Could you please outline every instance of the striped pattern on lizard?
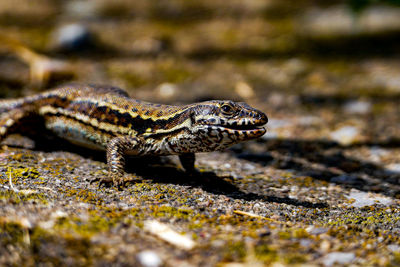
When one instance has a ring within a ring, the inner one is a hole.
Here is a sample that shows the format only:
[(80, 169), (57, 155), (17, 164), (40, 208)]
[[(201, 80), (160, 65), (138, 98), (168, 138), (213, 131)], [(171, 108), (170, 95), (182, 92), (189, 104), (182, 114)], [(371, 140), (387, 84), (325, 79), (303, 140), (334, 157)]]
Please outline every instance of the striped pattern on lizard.
[(121, 186), (124, 182), (124, 155), (178, 155), (184, 168), (189, 172), (194, 171), (195, 153), (221, 150), (240, 142), (260, 137), (266, 132), (265, 125), (268, 121), (267, 116), (262, 112), (249, 106), (245, 103), (226, 100), (218, 100), (196, 103), (183, 106), (175, 106), (150, 103), (130, 98), (124, 90), (115, 87), (91, 85), (70, 84), (39, 94), (18, 99), (0, 100), (0, 141), (13, 132), (18, 131), (25, 118), (35, 116), (42, 118), (47, 129), (53, 132), (58, 136), (78, 145), (94, 149), (106, 150), (109, 170), (109, 177), (105, 182), (113, 181), (114, 185)]

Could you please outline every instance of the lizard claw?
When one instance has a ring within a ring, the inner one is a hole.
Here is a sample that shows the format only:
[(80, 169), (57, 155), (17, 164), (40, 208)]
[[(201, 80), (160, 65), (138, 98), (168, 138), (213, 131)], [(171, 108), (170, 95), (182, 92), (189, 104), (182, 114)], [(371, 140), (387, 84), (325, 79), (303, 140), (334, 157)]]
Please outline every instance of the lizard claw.
[(91, 184), (96, 182), (99, 181), (99, 188), (103, 187), (108, 187), (115, 186), (118, 190), (122, 190), (126, 185), (127, 183), (132, 182), (136, 180), (134, 177), (131, 177), (127, 175), (123, 177), (118, 179), (113, 179), (113, 178), (108, 176), (101, 178), (96, 178), (90, 181)]
[(92, 184), (99, 181), (99, 186), (97, 187), (101, 188), (102, 186), (109, 187), (110, 187), (110, 186), (113, 182), (112, 178), (111, 177), (107, 177), (99, 178), (97, 177), (93, 179), (90, 182), (90, 184)]

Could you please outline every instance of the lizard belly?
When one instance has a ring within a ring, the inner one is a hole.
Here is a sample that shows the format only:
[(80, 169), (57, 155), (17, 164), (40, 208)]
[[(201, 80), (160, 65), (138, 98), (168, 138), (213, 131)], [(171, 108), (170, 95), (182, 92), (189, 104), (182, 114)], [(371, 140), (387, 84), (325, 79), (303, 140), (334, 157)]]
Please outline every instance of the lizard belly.
[[(74, 144), (85, 147), (98, 150), (105, 150), (107, 144), (109, 139), (108, 135), (103, 134), (105, 133), (100, 133), (93, 129), (89, 126), (84, 125), (81, 123), (70, 119), (66, 119), (61, 117), (51, 117), (46, 119), (45, 124), (46, 128), (50, 130), (59, 137), (68, 141)], [(68, 122), (65, 121), (68, 120)]]

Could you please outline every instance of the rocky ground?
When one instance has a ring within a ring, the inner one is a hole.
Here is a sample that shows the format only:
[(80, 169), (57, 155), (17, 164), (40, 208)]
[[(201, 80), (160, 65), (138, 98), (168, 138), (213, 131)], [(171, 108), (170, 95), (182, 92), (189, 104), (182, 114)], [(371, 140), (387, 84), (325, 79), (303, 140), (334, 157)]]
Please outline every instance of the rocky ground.
[[(69, 80), (110, 84), (124, 88), (134, 97), (154, 102), (182, 104), (209, 99), (231, 99), (244, 101), (266, 112), (270, 120), (267, 134), (260, 139), (235, 146), (228, 151), (199, 154), (196, 163), (199, 174), (190, 177), (183, 171), (176, 158), (129, 158), (127, 170), (133, 181), (123, 190), (99, 186), (99, 179), (107, 176), (105, 154), (72, 146), (52, 136), (26, 137), (26, 133), (10, 136), (2, 142), (0, 153), (0, 265), (11, 266), (95, 265), (182, 266), (276, 266), (297, 265), (400, 266), (400, 260), (400, 44), (400, 10), (394, 7), (372, 6), (354, 14), (343, 1), (334, 1), (329, 5), (317, 5), (312, 1), (229, 1), (130, 1), (53, 1), (3, 0), (0, 4), (0, 33), (21, 42), (36, 51), (69, 65), (68, 76), (40, 75), (49, 65), (26, 63), (6, 46), (0, 44), (0, 97), (16, 97), (37, 92)], [(71, 22), (75, 30), (70, 34)]]

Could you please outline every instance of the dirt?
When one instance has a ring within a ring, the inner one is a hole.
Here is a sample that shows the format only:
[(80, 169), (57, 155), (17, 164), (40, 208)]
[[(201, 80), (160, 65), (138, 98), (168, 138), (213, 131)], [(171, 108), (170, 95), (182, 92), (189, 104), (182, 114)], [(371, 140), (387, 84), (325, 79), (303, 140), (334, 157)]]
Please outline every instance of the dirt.
[[(76, 147), (52, 136), (31, 137), (26, 133), (10, 136), (2, 142), (0, 153), (0, 265), (11, 266), (31, 265), (116, 266), (289, 266), (293, 265), (400, 266), (400, 103), (398, 29), (371, 33), (361, 27), (357, 34), (305, 34), (299, 25), (315, 2), (301, 1), (293, 5), (285, 1), (156, 1), (61, 1), (40, 0), (40, 7), (27, 8), (28, 0), (3, 0), (0, 5), (0, 32), (18, 40), (38, 52), (73, 65), (73, 81), (109, 84), (126, 89), (132, 97), (159, 103), (182, 104), (211, 99), (230, 99), (244, 101), (266, 112), (269, 118), (268, 133), (260, 139), (237, 145), (226, 151), (198, 154), (196, 163), (197, 175), (186, 174), (175, 157), (153, 158), (128, 158), (126, 171), (133, 180), (122, 190), (100, 185), (99, 180), (108, 175), (104, 153)], [(55, 77), (39, 89), (29, 76), (29, 66), (0, 47), (0, 96), (6, 98), (35, 93), (66, 81)], [(79, 21), (95, 38), (76, 50), (65, 51), (55, 45), (54, 33), (61, 25)], [(171, 240), (162, 236), (163, 230), (149, 226), (158, 221), (176, 235)], [(388, 49), (376, 49), (383, 43)], [(342, 2), (333, 2), (342, 9)]]

